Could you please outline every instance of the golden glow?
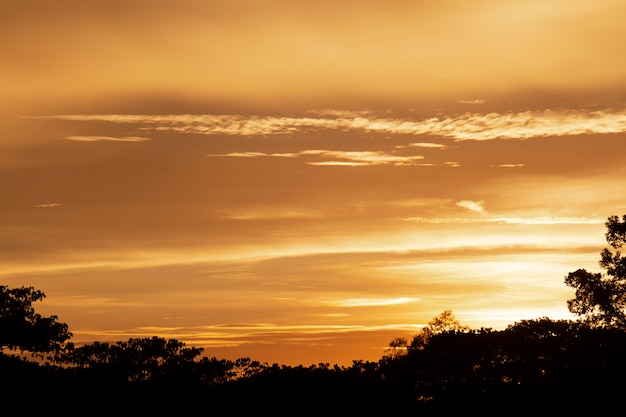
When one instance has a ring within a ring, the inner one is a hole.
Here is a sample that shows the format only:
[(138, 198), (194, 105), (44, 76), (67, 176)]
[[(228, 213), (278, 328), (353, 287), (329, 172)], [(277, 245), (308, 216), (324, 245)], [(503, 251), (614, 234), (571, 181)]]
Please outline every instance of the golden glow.
[(411, 334), (446, 308), (468, 325), (502, 327), (527, 317), (569, 318), (565, 302), (572, 295), (562, 278), (575, 269), (597, 270), (607, 216), (625, 213), (626, 134), (626, 4), (621, 0), (329, 1), (254, 0), (151, 2), (34, 1), (0, 6), (0, 87), (4, 95), (0, 105), (0, 284), (34, 286), (48, 294), (41, 308), (68, 323), (77, 343), (159, 335), (206, 347), (208, 355), (296, 364), (380, 359), (389, 340)]

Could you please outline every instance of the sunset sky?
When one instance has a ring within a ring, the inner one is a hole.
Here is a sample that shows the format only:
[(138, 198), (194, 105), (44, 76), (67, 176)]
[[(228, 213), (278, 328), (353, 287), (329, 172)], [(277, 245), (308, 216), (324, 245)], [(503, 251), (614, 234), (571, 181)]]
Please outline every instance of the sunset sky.
[(351, 363), (352, 359), (379, 360), (390, 339), (410, 335), (448, 308), (464, 325), (501, 329), (519, 320), (542, 317), (570, 318), (565, 301), (574, 295), (562, 279), (580, 267), (598, 273), (607, 216), (626, 214), (626, 3), (622, 0), (327, 0), (309, 1), (283, 0), (106, 0), (26, 0), (0, 3), (0, 285), (35, 286), (48, 296), (36, 309), (69, 324), (75, 343), (118, 340), (157, 335), (205, 348), (205, 355), (232, 359), (245, 356), (272, 364)]

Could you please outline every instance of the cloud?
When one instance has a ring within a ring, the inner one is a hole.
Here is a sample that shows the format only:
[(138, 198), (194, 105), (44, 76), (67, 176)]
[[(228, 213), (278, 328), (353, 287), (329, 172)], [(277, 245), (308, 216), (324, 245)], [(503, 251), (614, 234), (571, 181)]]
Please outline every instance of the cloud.
[(296, 157), (299, 155), (296, 153), (274, 153), (252, 152), (234, 152), (226, 154), (208, 154), (205, 156), (212, 157), (242, 157), (247, 158), (268, 157)]
[(323, 324), (283, 325), (272, 323), (235, 323), (231, 324), (219, 324), (203, 326), (143, 326), (120, 330), (82, 329), (77, 332), (84, 341), (96, 337), (114, 340), (130, 337), (147, 337), (158, 334), (164, 337), (189, 340), (207, 346), (213, 347), (246, 345), (252, 343), (268, 343), (273, 344), (281, 341), (287, 341), (305, 343), (326, 338), (330, 335), (337, 335), (366, 332), (393, 331), (413, 331), (420, 325), (414, 324), (367, 325), (351, 324), (337, 325)]
[(577, 217), (534, 217), (530, 218), (520, 217), (507, 217), (503, 218), (495, 218), (491, 220), (494, 222), (513, 224), (544, 225), (555, 224), (602, 224), (606, 221), (604, 219)]
[(588, 224), (604, 224), (604, 219), (581, 217), (553, 217), (547, 216), (545, 217), (500, 217), (478, 218), (436, 218), (414, 217), (403, 218), (402, 220), (418, 223), (443, 224), (459, 224), (482, 223), (520, 224), (523, 225), (545, 225), (568, 224), (577, 224), (581, 225)]
[(236, 210), (232, 210), (221, 213), (222, 217), (234, 220), (258, 220), (281, 219), (314, 219), (325, 218), (324, 214), (319, 211), (313, 210), (293, 208), (262, 207), (260, 208), (244, 208)]
[(490, 167), (501, 168), (518, 168), (523, 167), (526, 165), (522, 163), (517, 163), (519, 164), (504, 164), (494, 165), (490, 165)]
[(309, 165), (320, 166), (365, 166), (370, 165), (370, 164), (366, 162), (348, 161), (321, 161), (319, 162), (308, 162)]
[(446, 149), (449, 147), (446, 145), (436, 143), (420, 142), (418, 143), (410, 143), (409, 146), (414, 147), (431, 148)]
[(477, 99), (473, 100), (457, 100), (457, 103), (464, 104), (484, 104), (485, 102), (485, 100), (480, 99)]
[(333, 159), (330, 161), (317, 161), (307, 162), (312, 165), (383, 165), (389, 164), (396, 165), (413, 165), (415, 161), (422, 160), (424, 156), (403, 156), (393, 155), (378, 151), (342, 151), (320, 150), (309, 150), (301, 152), (304, 155), (317, 155), (324, 158)]
[(503, 114), (499, 113), (479, 114), (468, 114), (456, 117), (433, 121), (431, 125), (433, 133), (451, 137), (457, 140), (483, 140), (517, 138), (524, 139), (540, 137), (591, 134), (618, 133), (626, 131), (626, 112), (575, 112), (571, 111), (561, 112), (547, 110), (540, 112), (524, 112)]
[(242, 157), (246, 158), (269, 157), (304, 157), (311, 156), (321, 158), (326, 160), (314, 161), (308, 161), (306, 164), (322, 166), (326, 165), (349, 166), (388, 165), (413, 165), (418, 161), (423, 159), (423, 156), (416, 155), (408, 156), (404, 156), (394, 155), (379, 151), (344, 151), (322, 150), (305, 150), (297, 153), (274, 153), (252, 152), (238, 152), (223, 154), (208, 154), (205, 156), (214, 157)]
[(461, 200), (463, 201), (459, 201), (455, 204), (458, 206), (477, 213), (482, 214), (486, 214), (486, 210), (484, 208), (485, 201), (481, 201)]
[(309, 114), (313, 114), (317, 116), (328, 116), (340, 118), (351, 118), (356, 116), (363, 117), (373, 116), (375, 113), (369, 110), (363, 110), (357, 111), (353, 110), (331, 109), (325, 109), (321, 110), (308, 110), (307, 113)]
[[(431, 135), (453, 138), (458, 141), (469, 140), (520, 139), (554, 136), (619, 133), (626, 132), (626, 110), (605, 109), (600, 111), (580, 110), (553, 110), (499, 113), (468, 113), (454, 116), (429, 118), (420, 120), (377, 116), (370, 112), (326, 111), (315, 117), (292, 117), (225, 115), (68, 115), (43, 116), (47, 118), (75, 121), (100, 121), (136, 125), (137, 129), (145, 131), (211, 135), (240, 135), (247, 136), (293, 134), (329, 130), (352, 132), (374, 132), (388, 134)], [(104, 140), (138, 141), (146, 138), (112, 138), (101, 136), (72, 136), (73, 140), (91, 141)]]
[(340, 307), (370, 307), (387, 306), (405, 304), (412, 303), (420, 300), (416, 298), (406, 297), (398, 297), (394, 298), (352, 298), (324, 301), (323, 304)]
[(142, 137), (121, 137), (99, 136), (67, 136), (65, 139), (73, 141), (86, 142), (98, 142), (102, 141), (123, 142), (141, 142), (148, 141), (151, 139)]
[(42, 203), (44, 204), (40, 204), (32, 206), (32, 207), (39, 208), (49, 208), (58, 207), (62, 205), (61, 203)]

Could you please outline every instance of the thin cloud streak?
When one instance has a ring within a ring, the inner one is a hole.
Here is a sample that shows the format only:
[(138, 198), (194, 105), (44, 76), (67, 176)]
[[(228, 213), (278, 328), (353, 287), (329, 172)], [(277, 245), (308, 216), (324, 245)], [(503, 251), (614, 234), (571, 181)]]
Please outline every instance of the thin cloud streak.
[(64, 139), (68, 140), (82, 142), (100, 142), (104, 141), (117, 142), (140, 142), (149, 141), (149, 138), (139, 137), (120, 137), (98, 136), (68, 136)]
[(243, 220), (247, 221), (254, 220), (270, 220), (303, 219), (321, 219), (327, 217), (323, 212), (309, 209), (287, 208), (266, 207), (257, 209), (251, 208), (244, 208), (235, 210), (220, 212), (220, 215), (224, 218), (234, 220)]
[(253, 152), (233, 152), (226, 154), (207, 154), (206, 157), (240, 157), (247, 158), (268, 157), (272, 157), (287, 158), (296, 157), (300, 155), (296, 153), (275, 153)]
[(60, 203), (45, 203), (41, 204), (34, 205), (31, 207), (38, 208), (52, 208), (62, 206), (62, 204)]
[[(383, 152), (363, 151), (354, 151), (350, 152), (344, 151), (316, 150), (308, 150), (301, 153), (305, 155), (317, 155), (329, 158), (335, 158), (339, 160), (333, 163), (347, 164), (370, 165), (382, 165), (386, 164), (401, 165), (412, 165), (415, 161), (422, 160), (424, 156), (403, 156), (391, 155)], [(309, 162), (309, 164), (316, 165), (322, 164), (319, 162)]]
[(413, 147), (430, 148), (442, 149), (446, 149), (449, 147), (448, 146), (441, 144), (424, 142), (426, 143), (411, 143), (407, 146)]
[(321, 303), (338, 307), (369, 307), (388, 306), (406, 304), (419, 301), (419, 298), (403, 297), (399, 297), (395, 298), (351, 298), (336, 300), (325, 301)]
[(321, 150), (306, 150), (296, 153), (274, 153), (252, 152), (238, 152), (223, 154), (207, 154), (208, 157), (242, 157), (246, 158), (267, 157), (286, 157), (313, 156), (330, 159), (329, 161), (310, 161), (306, 164), (313, 165), (364, 166), (371, 165), (385, 165), (389, 164), (396, 165), (414, 165), (416, 161), (422, 160), (423, 156), (416, 155), (412, 156), (400, 156), (378, 151), (343, 151)]
[(435, 218), (413, 217), (408, 217), (401, 220), (417, 223), (446, 224), (459, 224), (482, 223), (495, 223), (510, 224), (533, 225), (578, 224), (578, 225), (589, 224), (603, 224), (606, 220), (593, 218), (579, 217), (500, 217), (478, 218)]
[(168, 338), (184, 339), (188, 341), (201, 342), (202, 346), (213, 347), (229, 347), (245, 345), (253, 343), (275, 343), (279, 339), (297, 342), (310, 342), (334, 335), (344, 335), (350, 333), (393, 331), (415, 331), (424, 324), (398, 324), (376, 325), (342, 324), (337, 325), (321, 324), (299, 325), (284, 325), (269, 323), (244, 323), (240, 324), (221, 324), (202, 326), (145, 326), (116, 330), (94, 329), (78, 329), (74, 331), (78, 344), (87, 343), (96, 338), (116, 340), (129, 337), (149, 337), (155, 334)]
[(457, 100), (457, 103), (464, 104), (484, 104), (486, 101), (482, 99), (476, 99), (474, 100)]
[(525, 164), (521, 163), (517, 163), (519, 164), (506, 164), (492, 165), (489, 167), (502, 168), (520, 168), (525, 166)]
[(222, 115), (117, 115), (112, 114), (92, 115), (67, 115), (43, 116), (42, 118), (58, 119), (72, 121), (95, 121), (136, 125), (139, 130), (158, 132), (172, 132), (188, 134), (261, 136), (266, 135), (281, 135), (326, 130), (336, 130), (350, 132), (374, 132), (390, 134), (431, 135), (452, 138), (458, 141), (469, 140), (524, 139), (540, 137), (592, 134), (602, 134), (626, 132), (626, 110), (605, 109), (600, 111), (545, 110), (510, 113), (471, 113), (441, 118), (437, 117), (420, 120), (401, 118), (378, 117), (355, 112), (326, 113), (324, 117), (286, 117), (264, 116)]

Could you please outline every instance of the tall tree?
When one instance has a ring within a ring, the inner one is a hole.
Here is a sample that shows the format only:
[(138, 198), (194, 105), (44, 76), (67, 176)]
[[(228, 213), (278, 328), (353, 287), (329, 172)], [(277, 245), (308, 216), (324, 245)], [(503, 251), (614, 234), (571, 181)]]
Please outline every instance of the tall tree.
[(565, 283), (576, 290), (574, 298), (567, 301), (568, 308), (573, 313), (581, 316), (591, 324), (599, 326), (622, 327), (626, 328), (626, 257), (619, 251), (626, 242), (626, 214), (621, 219), (617, 216), (610, 216), (606, 223), (607, 231), (605, 235), (607, 241), (613, 250), (606, 248), (602, 250), (599, 265), (606, 270), (606, 274), (589, 272), (584, 269), (579, 269), (574, 272), (569, 273), (565, 279)]
[(409, 351), (414, 350), (421, 350), (426, 346), (430, 338), (435, 335), (447, 332), (465, 331), (469, 330), (469, 326), (461, 324), (450, 309), (446, 309), (439, 316), (435, 317), (415, 335), (408, 348)]
[(68, 330), (68, 324), (58, 322), (57, 316), (44, 317), (37, 313), (33, 307), (33, 303), (40, 301), (45, 297), (44, 293), (31, 287), (11, 288), (4, 286), (0, 286), (0, 351), (5, 348), (12, 350), (30, 351), (35, 354), (41, 354), (51, 352), (57, 353), (64, 347), (64, 343), (71, 338), (72, 334)]

